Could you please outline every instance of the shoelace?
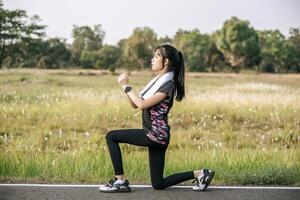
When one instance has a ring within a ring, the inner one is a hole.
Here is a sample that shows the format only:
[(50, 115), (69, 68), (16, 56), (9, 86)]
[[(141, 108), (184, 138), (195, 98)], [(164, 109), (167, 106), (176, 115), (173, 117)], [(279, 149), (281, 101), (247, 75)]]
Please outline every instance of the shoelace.
[(198, 182), (196, 184), (198, 185), (199, 182), (197, 178), (195, 179), (194, 180), (192, 183)]
[(113, 187), (113, 185), (116, 180), (115, 179), (111, 179), (107, 185), (105, 186), (109, 187)]
[[(202, 176), (200, 180), (197, 178), (191, 183), (195, 183), (195, 181), (198, 186), (200, 185), (200, 182), (202, 182), (203, 185), (204, 183), (205, 185), (206, 177), (208, 176), (204, 175), (203, 178)], [(204, 181), (203, 183), (202, 181), (204, 180)]]

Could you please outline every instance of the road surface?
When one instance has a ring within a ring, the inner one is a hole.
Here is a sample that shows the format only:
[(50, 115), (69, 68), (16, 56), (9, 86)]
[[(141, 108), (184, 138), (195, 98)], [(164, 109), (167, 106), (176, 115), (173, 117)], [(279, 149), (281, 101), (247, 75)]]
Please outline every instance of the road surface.
[(209, 187), (207, 191), (203, 192), (198, 192), (192, 191), (191, 187), (187, 186), (173, 187), (159, 191), (155, 190), (148, 186), (138, 185), (133, 186), (131, 193), (122, 194), (118, 193), (112, 194), (101, 193), (98, 189), (99, 185), (44, 185), (38, 184), (32, 185), (28, 184), (0, 184), (0, 200), (44, 200), (97, 200), (116, 200), (120, 199), (131, 200), (203, 200), (232, 200), (236, 199), (251, 200), (300, 200), (300, 187), (237, 187), (215, 186)]

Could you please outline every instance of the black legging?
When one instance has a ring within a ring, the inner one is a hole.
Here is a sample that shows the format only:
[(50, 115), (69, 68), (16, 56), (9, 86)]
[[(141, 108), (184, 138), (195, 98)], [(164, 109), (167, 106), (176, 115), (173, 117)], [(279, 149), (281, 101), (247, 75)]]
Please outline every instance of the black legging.
[(110, 154), (114, 169), (115, 175), (123, 175), (124, 173), (123, 168), (122, 157), (119, 145), (119, 143), (128, 143), (134, 145), (143, 146), (148, 147), (149, 159), (150, 170), (151, 176), (151, 182), (154, 189), (163, 189), (168, 187), (194, 178), (194, 174), (193, 171), (183, 172), (174, 174), (167, 177), (163, 178), (164, 165), (165, 159), (165, 153), (167, 149), (167, 145), (163, 145), (155, 142), (150, 139), (146, 136), (146, 131), (143, 129), (127, 129), (123, 130), (114, 130), (107, 133), (106, 138)]

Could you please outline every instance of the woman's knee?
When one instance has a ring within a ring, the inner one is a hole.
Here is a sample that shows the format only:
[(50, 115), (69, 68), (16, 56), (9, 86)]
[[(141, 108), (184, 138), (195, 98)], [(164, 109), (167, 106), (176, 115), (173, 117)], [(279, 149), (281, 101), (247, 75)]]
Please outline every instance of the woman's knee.
[(156, 190), (161, 190), (165, 189), (164, 185), (163, 185), (162, 181), (157, 181), (159, 182), (152, 182), (152, 187)]
[(116, 131), (114, 130), (107, 132), (105, 137), (107, 142), (113, 141), (114, 137), (115, 137)]

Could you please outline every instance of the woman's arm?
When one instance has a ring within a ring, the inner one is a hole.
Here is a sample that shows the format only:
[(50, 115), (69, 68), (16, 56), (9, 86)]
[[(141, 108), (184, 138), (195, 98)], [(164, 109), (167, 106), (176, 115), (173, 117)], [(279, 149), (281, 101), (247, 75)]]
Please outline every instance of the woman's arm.
[[(129, 102), (132, 107), (132, 108), (136, 109), (137, 108), (136, 104), (132, 101), (128, 95), (127, 94), (128, 100)], [(128, 85), (122, 85), (123, 89), (124, 91), (125, 89)]]
[(132, 107), (132, 108), (136, 109), (137, 107), (135, 103), (134, 105), (134, 103), (127, 94), (129, 102)]
[(167, 94), (160, 92), (155, 93), (154, 95), (149, 98), (145, 100), (144, 100), (136, 94), (135, 94), (132, 89), (131, 91), (127, 93), (128, 96), (131, 102), (134, 103), (137, 108), (141, 109), (145, 109), (150, 107), (156, 104), (164, 99), (167, 95)]
[[(167, 95), (167, 94), (160, 92), (158, 92), (151, 97), (145, 100), (133, 92), (133, 90), (129, 91), (131, 92), (127, 92), (127, 95), (129, 99), (129, 101), (133, 108), (145, 109), (150, 107), (156, 104), (164, 99)], [(118, 79), (119, 84), (124, 88), (125, 88), (129, 85), (128, 83), (129, 79), (127, 74), (125, 73), (124, 73), (120, 75)]]

